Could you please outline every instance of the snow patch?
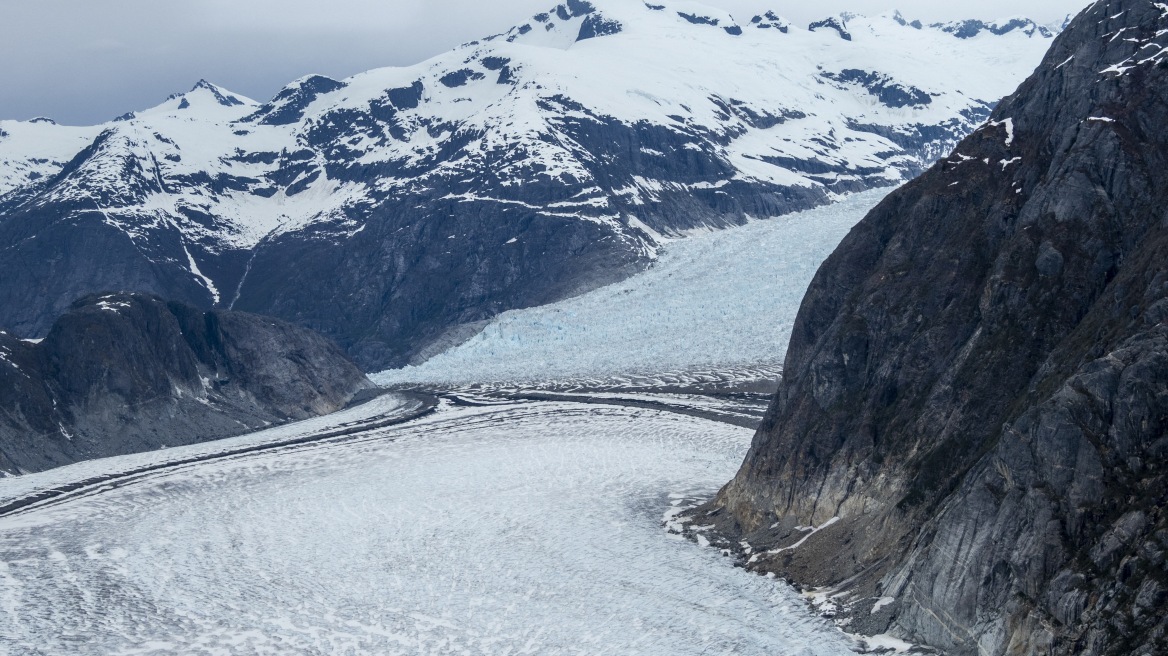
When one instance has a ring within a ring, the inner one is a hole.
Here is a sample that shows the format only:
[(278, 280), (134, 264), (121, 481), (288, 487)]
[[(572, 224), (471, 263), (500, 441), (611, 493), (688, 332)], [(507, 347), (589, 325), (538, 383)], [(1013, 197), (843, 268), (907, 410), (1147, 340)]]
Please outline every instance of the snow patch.
[[(808, 534), (797, 542), (789, 546), (767, 551), (766, 554), (773, 555), (796, 549), (802, 545), (815, 534), (841, 521), (838, 516), (828, 520), (818, 527), (811, 526), (805, 527), (798, 527), (798, 530), (802, 530)], [(754, 562), (757, 558), (759, 554), (757, 554), (751, 558), (750, 562)]]
[(188, 261), (189, 270), (195, 277), (199, 279), (212, 296), (213, 304), (217, 305), (220, 301), (220, 295), (218, 290), (211, 279), (202, 273), (190, 252), (186, 244), (184, 242), (183, 249)]
[(0, 361), (1, 361), (16, 369), (19, 371), (22, 369), (17, 364), (10, 359), (12, 354), (6, 347), (0, 346)]
[(865, 644), (868, 651), (891, 651), (897, 653), (907, 653), (917, 645), (886, 634), (882, 634), (874, 636), (854, 636)]
[(1004, 126), (1006, 131), (1005, 147), (1010, 147), (1014, 140), (1014, 124), (1012, 118), (1006, 118), (1000, 121), (989, 121), (987, 124), (994, 127)]
[(132, 306), (129, 302), (123, 301), (115, 301), (105, 300), (112, 297), (106, 297), (96, 302), (96, 307), (102, 310), (117, 313), (122, 309), (128, 309)]

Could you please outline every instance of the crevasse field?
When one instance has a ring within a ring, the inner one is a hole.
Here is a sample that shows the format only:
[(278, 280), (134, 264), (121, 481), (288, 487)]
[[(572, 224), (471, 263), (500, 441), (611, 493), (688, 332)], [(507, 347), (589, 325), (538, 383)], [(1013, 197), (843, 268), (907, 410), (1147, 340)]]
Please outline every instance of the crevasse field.
[(383, 372), (373, 378), (381, 384), (412, 383), (450, 384), (504, 382), (544, 382), (585, 379), (602, 380), (631, 375), (658, 375), (664, 372), (744, 370), (781, 366), (796, 313), (813, 274), (850, 229), (891, 190), (887, 188), (852, 195), (835, 204), (779, 218), (755, 221), (741, 227), (693, 235), (667, 243), (659, 260), (647, 271), (624, 281), (556, 304), (504, 313), (470, 340), (417, 366)]
[[(0, 519), (0, 653), (23, 654), (741, 654), (825, 655), (850, 653), (849, 639), (809, 611), (797, 594), (779, 582), (734, 568), (729, 559), (664, 531), (661, 520), (670, 509), (711, 494), (735, 472), (752, 435), (749, 430), (668, 412), (566, 403), (514, 403), (483, 407), (457, 407), (444, 402), (435, 413), (398, 427), (371, 429), (337, 439), (126, 475)], [(89, 463), (0, 482), (0, 501), (102, 472), (116, 472), (221, 449), (220, 445), (201, 445)], [(250, 445), (280, 438), (295, 428), (282, 428), (241, 440)], [(371, 404), (368, 412), (396, 412), (403, 404)]]

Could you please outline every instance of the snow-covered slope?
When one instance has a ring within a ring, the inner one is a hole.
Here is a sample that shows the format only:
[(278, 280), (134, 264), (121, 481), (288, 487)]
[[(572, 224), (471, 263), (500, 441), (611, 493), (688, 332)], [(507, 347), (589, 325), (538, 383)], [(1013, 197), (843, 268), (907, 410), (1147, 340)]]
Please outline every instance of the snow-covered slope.
[(56, 174), (79, 152), (87, 146), (100, 131), (99, 127), (71, 127), (58, 125), (50, 119), (41, 118), (23, 122), (15, 121), (0, 121), (0, 195), (18, 188), (34, 184)]
[[(505, 309), (541, 303), (626, 276), (654, 259), (660, 238), (700, 226), (723, 226), (811, 207), (852, 191), (894, 183), (915, 175), (984, 119), (993, 103), (1027, 75), (1049, 45), (1049, 33), (1021, 20), (976, 30), (909, 23), (898, 14), (870, 17), (844, 15), (803, 30), (771, 12), (744, 21), (694, 2), (569, 1), (494, 37), (470, 43), (413, 67), (376, 69), (339, 82), (320, 76), (302, 77), (262, 105), (205, 82), (161, 105), (92, 129), (0, 122), (0, 246), (18, 253), (0, 264), (0, 278), (40, 290), (32, 295), (0, 283), (0, 322), (29, 337), (41, 331), (73, 296), (98, 284), (162, 293), (197, 303), (272, 313), (326, 331), (368, 366), (400, 364), (455, 326), (482, 321)], [(322, 306), (325, 297), (339, 299), (340, 308)], [(76, 239), (102, 248), (89, 253)]]

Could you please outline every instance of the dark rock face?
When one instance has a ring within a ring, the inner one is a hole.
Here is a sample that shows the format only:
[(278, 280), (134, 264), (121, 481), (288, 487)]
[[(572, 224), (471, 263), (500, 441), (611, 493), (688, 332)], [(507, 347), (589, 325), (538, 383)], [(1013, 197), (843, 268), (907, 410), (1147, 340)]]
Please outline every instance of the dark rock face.
[(301, 120), (307, 107), (321, 95), (342, 89), (346, 84), (321, 75), (312, 75), (284, 88), (269, 102), (264, 104), (252, 115), (242, 120), (246, 122), (254, 122), (265, 125), (288, 125)]
[(586, 17), (581, 26), (577, 41), (581, 41), (594, 38), (616, 34), (620, 33), (624, 27), (618, 21), (607, 19), (597, 13)]
[(502, 69), (510, 63), (510, 58), (491, 56), (482, 58), (481, 62), (484, 68), (493, 71), (498, 71)]
[(590, 14), (596, 11), (595, 6), (591, 3), (584, 0), (568, 0), (566, 4), (568, 11), (568, 17), (578, 17)]
[[(523, 290), (525, 304), (544, 304), (625, 278), (643, 266), (641, 259), (604, 232), (603, 226), (571, 219), (550, 220), (523, 208), (466, 207), (453, 200), (421, 200), (430, 211), (428, 219), (377, 214), (367, 229), (327, 250), (297, 236), (279, 237), (261, 245), (250, 260), (247, 281), (234, 306), (239, 309), (278, 316), (329, 334), (344, 324), (365, 326), (359, 340), (338, 333), (338, 340), (358, 362), (372, 365), (405, 364), (421, 345), (434, 343), (451, 328), (482, 321), (514, 306), (515, 290)], [(321, 298), (334, 298), (336, 289), (348, 290), (346, 298), (322, 305)], [(302, 263), (291, 271), (286, 264), (291, 261)], [(527, 228), (516, 238), (515, 225)]]
[(751, 20), (751, 24), (760, 29), (774, 29), (784, 34), (789, 32), (789, 23), (776, 14), (772, 11), (768, 11), (764, 14), (754, 16)]
[(890, 107), (898, 108), (931, 104), (932, 98), (928, 93), (920, 89), (899, 83), (887, 76), (875, 72), (856, 69), (845, 69), (837, 73), (824, 73), (823, 77), (838, 82), (848, 84), (857, 84), (863, 87), (883, 104)]
[(485, 76), (481, 73), (472, 69), (460, 69), (462, 70), (453, 71), (440, 78), (440, 82), (445, 86), (449, 88), (453, 88), (465, 86), (469, 81), (483, 79)]
[(978, 20), (967, 20), (950, 23), (938, 23), (930, 25), (962, 39), (966, 39), (975, 37), (983, 32), (989, 32), (996, 35), (1002, 35), (1017, 30), (1031, 36), (1037, 34), (1044, 37), (1052, 36), (1050, 30), (1028, 19), (1015, 18), (1003, 23), (988, 23)]
[(677, 12), (680, 17), (692, 24), (718, 26), (719, 20), (711, 17), (683, 12)]
[(226, 107), (239, 106), (245, 104), (240, 99), (232, 95), (222, 93), (219, 88), (203, 79), (202, 79), (194, 86), (193, 90), (205, 90), (209, 92), (218, 104)]
[(950, 156), (891, 196), (857, 226), (820, 270), (807, 292), (792, 335), (782, 385), (739, 473), (694, 520), (720, 525), (726, 547), (746, 541), (749, 567), (779, 573), (806, 585), (839, 587), (854, 631), (895, 633), (958, 654), (1164, 654), (1168, 650), (1168, 209), (1168, 8), (1143, 0), (1113, 0), (1092, 5), (1058, 38), (1038, 71)]
[(387, 98), (394, 107), (401, 110), (412, 109), (417, 108), (420, 103), (424, 89), (423, 82), (417, 81), (408, 87), (392, 89), (387, 92)]
[(808, 31), (814, 31), (818, 29), (828, 29), (835, 30), (843, 40), (851, 41), (852, 37), (843, 20), (838, 17), (828, 17), (828, 18), (810, 23), (808, 27)]
[(334, 344), (316, 333), (270, 318), (232, 311), (203, 312), (190, 306), (142, 294), (109, 294), (84, 297), (59, 319), (44, 340), (36, 345), (0, 331), (0, 471), (11, 473), (37, 471), (81, 460), (181, 445), (236, 435), (272, 424), (323, 415), (341, 408), (371, 384)]

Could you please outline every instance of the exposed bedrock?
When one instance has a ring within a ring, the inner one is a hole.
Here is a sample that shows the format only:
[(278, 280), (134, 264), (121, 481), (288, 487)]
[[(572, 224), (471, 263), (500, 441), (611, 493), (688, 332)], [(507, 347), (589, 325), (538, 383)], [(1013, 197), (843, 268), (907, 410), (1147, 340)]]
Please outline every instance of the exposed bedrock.
[(77, 301), (54, 325), (42, 343), (29, 343), (0, 330), (0, 471), (11, 473), (37, 471), (77, 461), (181, 445), (242, 434), (265, 426), (322, 415), (342, 408), (361, 392), (375, 387), (335, 344), (318, 334), (275, 319), (239, 312), (203, 310), (144, 294), (95, 294)]
[(785, 379), (737, 477), (694, 516), (697, 524), (717, 523), (726, 545), (745, 549), (749, 567), (778, 573), (804, 585), (836, 587), (852, 628), (875, 634), (887, 630), (956, 654), (1159, 654), (1168, 651), (1168, 562), (1168, 476), (1168, 130), (1168, 7), (1145, 0), (1097, 2), (1069, 24), (1034, 75), (997, 107), (989, 121), (928, 172), (887, 198), (858, 225), (817, 273), (799, 312), (785, 364)]

